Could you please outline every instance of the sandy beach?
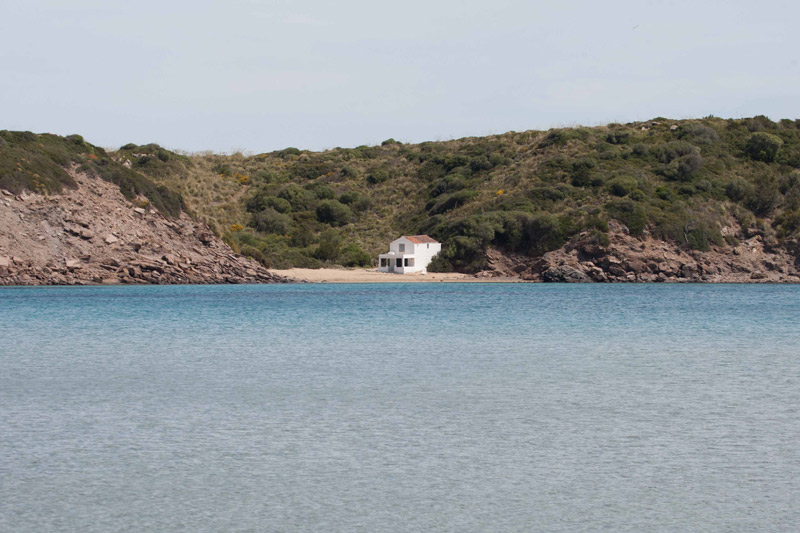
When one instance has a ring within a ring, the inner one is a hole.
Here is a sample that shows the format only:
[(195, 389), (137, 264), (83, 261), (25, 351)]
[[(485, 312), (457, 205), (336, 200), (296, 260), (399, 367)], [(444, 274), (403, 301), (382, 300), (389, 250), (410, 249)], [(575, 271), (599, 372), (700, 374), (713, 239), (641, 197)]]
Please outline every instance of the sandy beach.
[(276, 269), (269, 270), (271, 273), (296, 279), (316, 283), (375, 283), (398, 282), (521, 282), (520, 278), (488, 278), (459, 273), (428, 273), (396, 274), (379, 272), (374, 269), (346, 268), (333, 268), (315, 269), (293, 268), (280, 270)]

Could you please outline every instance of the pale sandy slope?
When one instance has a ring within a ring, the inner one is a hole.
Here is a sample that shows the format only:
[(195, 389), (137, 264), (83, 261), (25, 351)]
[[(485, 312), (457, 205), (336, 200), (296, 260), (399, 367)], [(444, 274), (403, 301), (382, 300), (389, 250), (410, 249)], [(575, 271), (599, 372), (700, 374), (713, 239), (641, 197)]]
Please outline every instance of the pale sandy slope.
[(294, 268), (282, 270), (270, 270), (273, 274), (320, 283), (324, 282), (335, 283), (374, 283), (399, 282), (519, 282), (519, 278), (479, 278), (471, 275), (458, 273), (396, 274), (378, 272), (374, 269), (361, 269), (357, 268), (349, 269), (313, 269)]

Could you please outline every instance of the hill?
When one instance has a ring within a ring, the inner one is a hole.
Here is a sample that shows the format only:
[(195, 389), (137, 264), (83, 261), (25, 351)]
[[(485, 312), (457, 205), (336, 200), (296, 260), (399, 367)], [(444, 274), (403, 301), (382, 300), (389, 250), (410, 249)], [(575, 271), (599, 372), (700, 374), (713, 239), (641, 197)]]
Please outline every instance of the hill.
[(189, 217), (179, 194), (139, 172), (111, 159), (105, 151), (87, 143), (78, 136), (65, 137), (2, 131), (0, 135), (0, 285), (120, 283), (228, 283), (285, 281), (250, 259), (238, 256), (203, 224)]
[[(772, 121), (762, 116), (747, 119), (672, 120), (661, 118), (637, 123), (507, 133), (500, 135), (415, 144), (386, 140), (380, 145), (312, 152), (292, 148), (254, 155), (197, 154), (177, 159), (171, 153), (158, 158), (160, 147), (126, 145), (112, 157), (181, 192), (188, 206), (234, 248), (270, 267), (316, 267), (326, 264), (369, 265), (396, 235), (427, 233), (446, 244), (433, 269), (469, 272), (513, 271), (541, 280), (553, 261), (565, 261), (593, 279), (660, 279), (658, 267), (638, 269), (626, 264), (627, 253), (618, 252), (624, 275), (608, 271), (611, 263), (593, 260), (608, 256), (608, 247), (627, 248), (660, 242), (677, 258), (661, 278), (681, 277), (682, 264), (698, 264), (687, 278), (700, 279), (793, 279), (800, 218), (800, 120)], [(711, 256), (729, 258), (734, 264), (703, 271)]]
[(17, 132), (0, 132), (0, 186), (15, 192), (25, 189), (48, 193), (71, 187), (70, 172), (84, 172), (115, 184), (133, 202), (147, 202), (167, 218), (186, 211), (234, 249), (270, 268), (372, 265), (389, 241), (401, 234), (429, 234), (445, 244), (430, 270), (518, 276), (536, 281), (644, 281), (687, 280), (724, 281), (800, 281), (797, 269), (800, 229), (800, 120), (773, 121), (763, 116), (744, 119), (707, 118), (691, 120), (654, 119), (644, 122), (523, 132), (408, 145), (389, 139), (379, 145), (314, 152), (292, 148), (257, 155), (179, 154), (155, 145), (128, 144), (111, 153), (90, 145), (78, 136), (60, 137)]

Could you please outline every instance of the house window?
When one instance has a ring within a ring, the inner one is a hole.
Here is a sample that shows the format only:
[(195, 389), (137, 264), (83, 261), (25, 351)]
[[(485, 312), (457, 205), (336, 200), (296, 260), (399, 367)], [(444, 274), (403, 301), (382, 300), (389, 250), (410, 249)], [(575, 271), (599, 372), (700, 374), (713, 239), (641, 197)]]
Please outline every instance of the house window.
[(397, 246), (399, 246), (399, 251), (400, 253), (404, 253), (405, 251), (405, 244), (403, 243), (401, 243)]
[(411, 266), (412, 268), (414, 265), (414, 259), (413, 257), (411, 258), (405, 258), (405, 266), (407, 267)]
[(402, 266), (403, 261), (402, 258), (397, 258), (396, 261), (396, 267), (398, 268), (402, 268), (403, 264)]
[(428, 249), (430, 248), (430, 244), (428, 242), (426, 245), (427, 250)]
[(386, 258), (381, 258), (380, 261), (380, 266), (382, 267), (386, 267), (388, 262)]

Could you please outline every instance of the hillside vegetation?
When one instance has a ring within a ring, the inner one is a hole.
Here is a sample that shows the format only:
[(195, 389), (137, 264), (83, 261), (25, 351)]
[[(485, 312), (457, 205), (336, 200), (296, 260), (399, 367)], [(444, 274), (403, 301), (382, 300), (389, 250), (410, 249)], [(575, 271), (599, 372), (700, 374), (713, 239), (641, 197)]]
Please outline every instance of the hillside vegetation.
[[(149, 178), (157, 187), (134, 185), (132, 191), (173, 210), (184, 200), (190, 211), (217, 231), (236, 250), (272, 267), (316, 267), (324, 264), (369, 265), (397, 235), (428, 233), (445, 244), (432, 269), (473, 272), (485, 269), (487, 247), (533, 258), (561, 247), (574, 235), (586, 232), (601, 244), (607, 237), (609, 220), (620, 221), (633, 236), (647, 234), (683, 248), (702, 251), (733, 244), (756, 233), (776, 247), (796, 241), (800, 226), (800, 120), (772, 121), (765, 117), (729, 120), (712, 118), (676, 121), (667, 119), (590, 128), (565, 128), (407, 145), (389, 139), (380, 145), (312, 152), (293, 148), (256, 155), (175, 154), (155, 145), (127, 145), (110, 155), (77, 139), (37, 136), (45, 149), (51, 141), (61, 147), (52, 159), (59, 165), (77, 163), (115, 183), (140, 183), (133, 176)], [(51, 191), (71, 184), (56, 170), (44, 164), (35, 179), (24, 169), (40, 167), (11, 149), (30, 147), (34, 140), (19, 141), (14, 133), (3, 132), (0, 147), (0, 186)]]

